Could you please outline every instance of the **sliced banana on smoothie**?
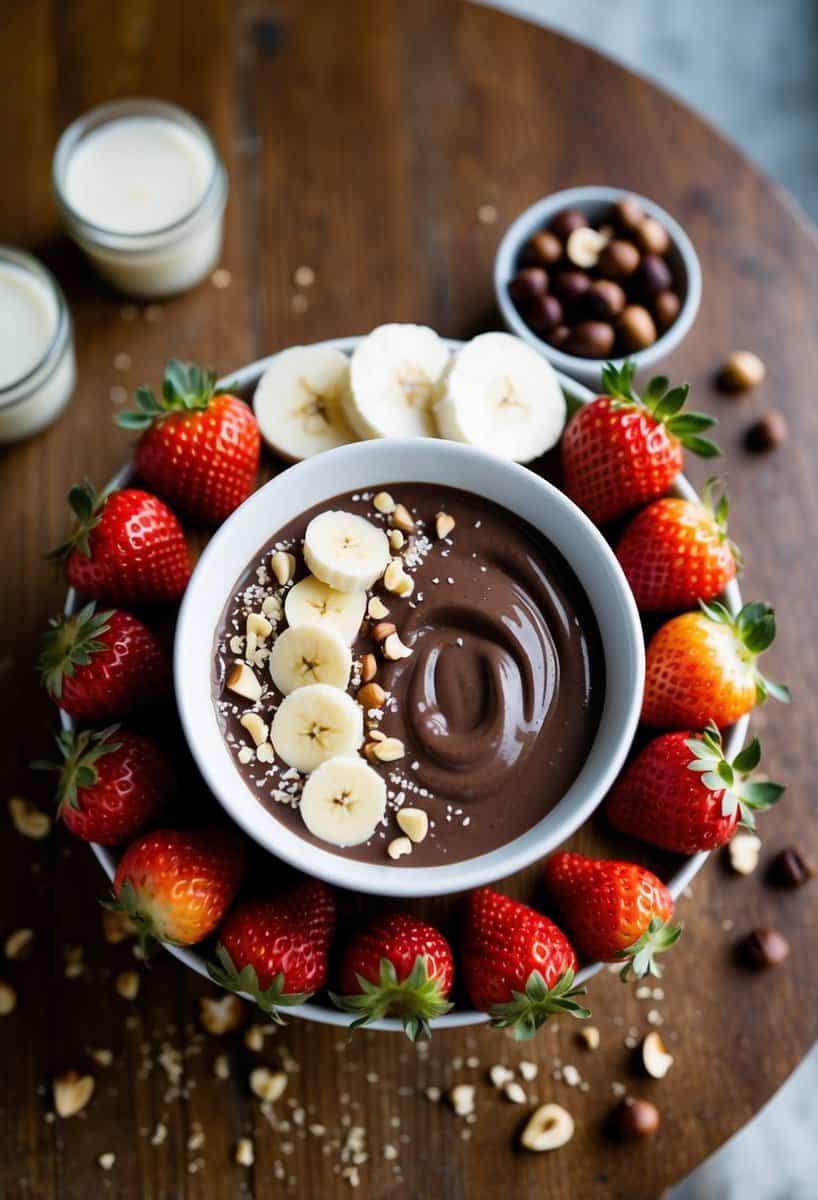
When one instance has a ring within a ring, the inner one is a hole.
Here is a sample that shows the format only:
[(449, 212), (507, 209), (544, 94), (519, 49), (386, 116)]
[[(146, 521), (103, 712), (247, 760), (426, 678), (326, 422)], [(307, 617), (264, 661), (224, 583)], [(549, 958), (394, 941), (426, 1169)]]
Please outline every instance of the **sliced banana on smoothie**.
[(347, 689), (351, 671), (352, 657), (349, 645), (341, 633), (325, 624), (304, 624), (287, 628), (276, 639), (269, 658), (269, 670), (274, 685), (284, 696), (302, 687), (318, 683), (341, 689)]
[(444, 382), (444, 391), (434, 410), (440, 434), (444, 438), (476, 446), (513, 461), (530, 462), (555, 445), (561, 434), (566, 420), (566, 402), (555, 373), (549, 363), (523, 341), (507, 333), (486, 333), (478, 336), (464, 346), (453, 360)]
[(343, 398), (343, 408), (349, 424), (360, 438), (437, 436), (433, 408), (438, 396), (441, 379), (449, 361), (449, 350), (436, 332), (425, 326), (392, 323), (376, 328), (358, 344), (350, 359), (350, 385)]
[(307, 526), (304, 539), (304, 560), (310, 572), (330, 587), (342, 592), (363, 592), (372, 586), (383, 574), (390, 560), (391, 552), (387, 537), (383, 530), (361, 516), (337, 510), (329, 510), (316, 515)]
[(323, 346), (295, 346), (277, 354), (259, 380), (253, 399), (253, 407), (262, 437), (276, 454), (288, 461), (300, 461), (314, 454), (356, 441), (356, 436), (347, 421), (341, 404), (349, 385), (349, 358), (338, 350)]
[(330, 587), (311, 574), (296, 584), (287, 592), (284, 604), (285, 617), (289, 626), (318, 625), (335, 630), (350, 644), (357, 635), (366, 612), (367, 598), (363, 590), (356, 592), (342, 592)]
[(306, 773), (311, 772), (329, 759), (339, 755), (354, 754), (363, 742), (363, 709), (347, 692), (327, 684), (316, 683), (297, 688), (283, 699), (274, 715), (270, 729), (270, 739), (277, 755), (289, 766)]
[(306, 826), (314, 836), (339, 847), (360, 845), (371, 838), (384, 815), (386, 804), (386, 785), (384, 779), (359, 756), (343, 755), (328, 760), (316, 769), (305, 784), (300, 801), (300, 812)]

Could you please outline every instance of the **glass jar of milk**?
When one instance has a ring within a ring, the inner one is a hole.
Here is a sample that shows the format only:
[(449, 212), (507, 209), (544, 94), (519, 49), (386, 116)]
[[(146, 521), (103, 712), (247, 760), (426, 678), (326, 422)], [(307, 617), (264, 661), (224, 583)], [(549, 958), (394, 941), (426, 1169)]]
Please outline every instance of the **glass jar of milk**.
[(62, 292), (52, 274), (30, 254), (0, 245), (0, 443), (14, 442), (32, 435), (50, 424), (64, 409), (74, 389), (76, 372), (71, 319)]
[(55, 151), (52, 180), (66, 226), (99, 274), (121, 292), (136, 298), (160, 298), (187, 290), (209, 274), (219, 257), (222, 243), (223, 215), (227, 194), (227, 173), (207, 129), (188, 112), (169, 103), (150, 99), (129, 99), (103, 104), (78, 119), (63, 133)]

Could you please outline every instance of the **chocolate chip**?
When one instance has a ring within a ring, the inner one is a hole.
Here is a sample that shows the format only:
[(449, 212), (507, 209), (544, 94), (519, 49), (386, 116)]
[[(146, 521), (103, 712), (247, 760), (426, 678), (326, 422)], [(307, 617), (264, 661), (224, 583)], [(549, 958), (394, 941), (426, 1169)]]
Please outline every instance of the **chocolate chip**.
[(768, 876), (769, 881), (778, 886), (791, 888), (801, 886), (816, 875), (816, 867), (812, 860), (796, 847), (789, 846), (782, 850), (773, 860), (769, 867)]
[(790, 948), (787, 939), (775, 929), (767, 928), (757, 928), (746, 936), (739, 946), (742, 959), (751, 967), (758, 969), (779, 965), (787, 958)]
[(776, 410), (772, 410), (761, 417), (746, 431), (745, 441), (748, 449), (754, 452), (763, 453), (777, 448), (787, 440), (789, 432), (787, 420), (782, 413)]

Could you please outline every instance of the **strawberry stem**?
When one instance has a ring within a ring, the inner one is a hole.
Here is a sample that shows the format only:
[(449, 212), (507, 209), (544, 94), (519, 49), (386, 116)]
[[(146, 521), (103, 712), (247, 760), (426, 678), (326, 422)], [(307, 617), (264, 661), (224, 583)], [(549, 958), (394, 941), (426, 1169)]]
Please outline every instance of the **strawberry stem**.
[(565, 1013), (579, 1019), (589, 1018), (591, 1012), (576, 1002), (575, 997), (587, 995), (587, 988), (573, 986), (575, 976), (573, 970), (567, 969), (557, 980), (552, 988), (548, 988), (542, 975), (537, 969), (529, 974), (523, 993), (512, 990), (512, 1001), (495, 1005), (490, 1009), (491, 1025), (497, 1028), (513, 1028), (515, 1040), (531, 1040), (550, 1015)]
[(721, 734), (715, 723), (710, 722), (702, 733), (687, 740), (686, 745), (695, 758), (687, 765), (689, 770), (700, 773), (702, 784), (710, 790), (722, 792), (722, 816), (731, 817), (738, 807), (742, 825), (751, 829), (755, 827), (754, 812), (769, 809), (779, 800), (785, 789), (782, 785), (770, 782), (752, 782), (749, 778), (761, 761), (761, 745), (757, 736), (729, 762), (724, 758)]
[[(716, 601), (709, 602), (699, 601), (702, 612), (711, 620), (728, 628), (732, 631), (746, 660), (751, 662), (767, 650), (775, 639), (776, 631), (775, 613), (770, 605), (759, 602), (750, 602), (744, 605), (735, 618), (722, 602)], [(789, 703), (791, 698), (790, 690), (784, 685), (768, 679), (755, 667), (754, 672), (758, 704), (763, 703), (769, 694), (782, 703)]]
[(89, 538), (90, 533), (99, 523), (104, 505), (112, 490), (111, 484), (97, 491), (87, 477), (82, 484), (76, 484), (71, 487), (68, 494), (68, 501), (76, 520), (75, 528), (65, 542), (46, 555), (48, 559), (62, 563), (73, 550), (77, 549), (87, 558), (91, 557)]
[(657, 376), (650, 380), (641, 398), (632, 388), (637, 365), (631, 360), (627, 360), (619, 370), (611, 363), (607, 363), (602, 372), (604, 393), (612, 398), (614, 407), (640, 407), (645, 409), (657, 423), (661, 424), (689, 450), (703, 457), (716, 457), (721, 454), (717, 444), (699, 435), (716, 424), (715, 418), (703, 413), (682, 411), (689, 394), (689, 384), (670, 388), (668, 377)]
[(342, 1011), (358, 1015), (350, 1025), (350, 1034), (359, 1028), (388, 1015), (396, 1016), (402, 1020), (404, 1030), (412, 1042), (431, 1037), (430, 1021), (453, 1008), (442, 990), (440, 979), (428, 972), (426, 955), (418, 955), (408, 976), (400, 983), (393, 963), (386, 957), (380, 958), (378, 983), (374, 983), (360, 975), (355, 974), (362, 993), (342, 996), (330, 992), (331, 1001)]
[(56, 742), (63, 759), (62, 763), (36, 760), (30, 764), (33, 769), (59, 773), (57, 815), (61, 815), (65, 803), (75, 809), (79, 809), (78, 790), (94, 787), (98, 780), (98, 773), (95, 765), (98, 759), (119, 749), (122, 743), (110, 741), (119, 728), (116, 724), (99, 731), (88, 730), (77, 734), (71, 731), (64, 731), (57, 735)]
[(216, 388), (216, 371), (204, 370), (195, 364), (170, 359), (166, 365), (161, 394), (158, 398), (148, 386), (137, 387), (135, 394), (136, 409), (116, 414), (114, 420), (120, 427), (140, 432), (173, 414), (199, 412), (207, 410), (213, 398), (222, 391)]
[(114, 610), (97, 611), (95, 603), (91, 601), (75, 614), (69, 616), (63, 615), (49, 620), (49, 627), (42, 639), (42, 648), (38, 663), (44, 685), (53, 698), (57, 700), (61, 698), (64, 679), (73, 677), (77, 667), (86, 666), (92, 661), (94, 655), (105, 648), (100, 638), (109, 628), (109, 620)]
[(639, 980), (649, 974), (660, 978), (664, 969), (655, 961), (655, 955), (668, 950), (677, 942), (682, 933), (682, 926), (664, 922), (657, 915), (651, 919), (647, 930), (633, 944), (618, 952), (617, 958), (627, 960), (620, 973), (620, 979), (625, 983), (631, 975)]
[(250, 963), (238, 970), (226, 948), (222, 943), (218, 943), (215, 951), (218, 963), (206, 963), (210, 979), (232, 992), (243, 994), (255, 1002), (260, 1009), (277, 1024), (282, 1025), (286, 1023), (277, 1009), (305, 1003), (313, 993), (285, 993), (286, 981), (284, 973), (280, 972), (275, 975), (267, 988), (261, 989), (255, 969)]

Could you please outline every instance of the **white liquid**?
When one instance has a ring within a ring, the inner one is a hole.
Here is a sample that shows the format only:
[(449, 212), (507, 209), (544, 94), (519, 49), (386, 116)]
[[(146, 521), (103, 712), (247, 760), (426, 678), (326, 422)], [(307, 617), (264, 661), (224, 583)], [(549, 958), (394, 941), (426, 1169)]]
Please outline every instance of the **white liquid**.
[(57, 363), (51, 363), (48, 369), (35, 372), (48, 353), (57, 331), (60, 316), (56, 295), (39, 276), (14, 263), (0, 261), (0, 390), (0, 442), (11, 442), (30, 436), (54, 420), (69, 400), (75, 383), (75, 365), (73, 347), (70, 340)]
[(88, 133), (77, 146), (68, 163), (65, 180), (65, 198), (81, 218), (103, 229), (122, 234), (145, 234), (165, 229), (191, 213), (205, 194), (214, 166), (210, 147), (200, 138), (180, 125), (161, 117), (133, 116), (113, 120)]

